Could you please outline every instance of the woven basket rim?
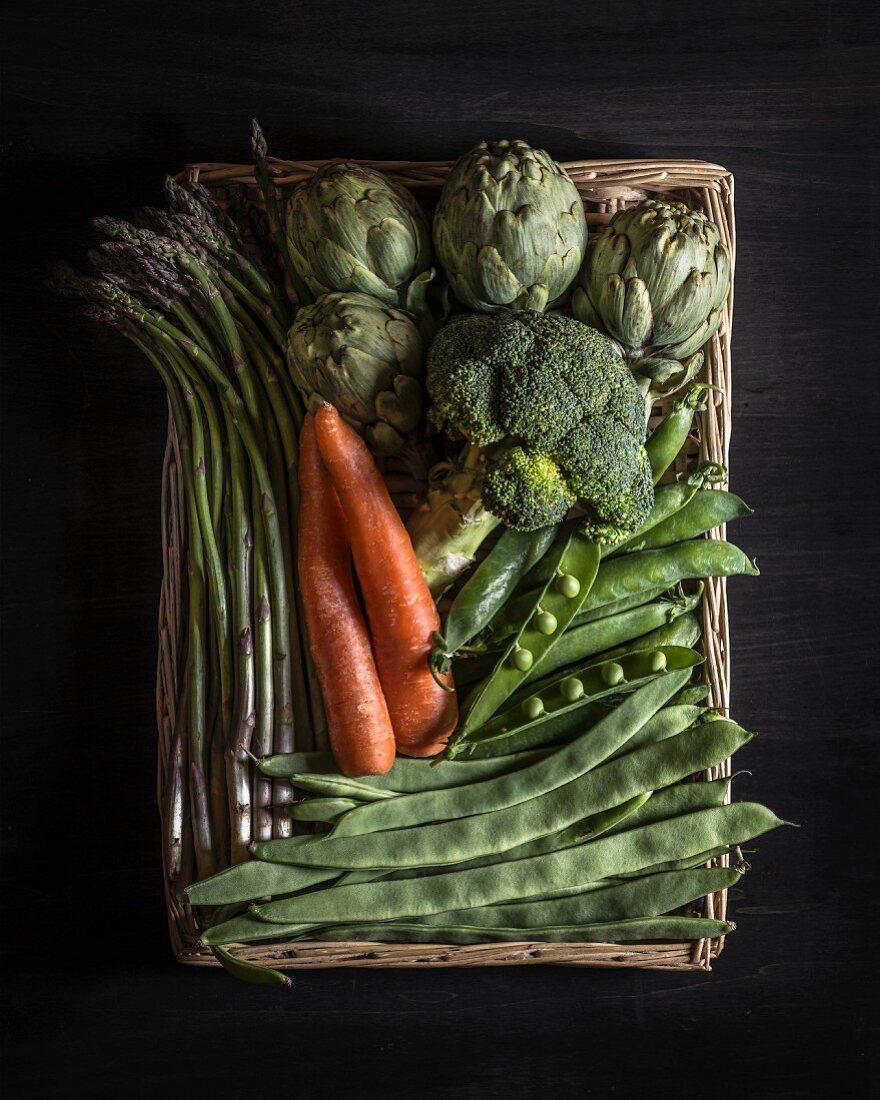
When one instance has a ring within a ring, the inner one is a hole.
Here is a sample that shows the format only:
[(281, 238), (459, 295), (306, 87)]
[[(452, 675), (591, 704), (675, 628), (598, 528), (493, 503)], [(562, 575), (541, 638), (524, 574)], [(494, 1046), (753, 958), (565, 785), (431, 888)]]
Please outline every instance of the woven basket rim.
[[(574, 966), (708, 971), (725, 944), (723, 939), (649, 944), (600, 944), (498, 943), (468, 946), (315, 941), (294, 944), (232, 945), (230, 949), (241, 958), (266, 962), (278, 969), (321, 969), (341, 966), (367, 968), (506, 966), (539, 963)], [(563, 162), (583, 199), (590, 228), (604, 224), (615, 210), (650, 194), (685, 191), (688, 199), (716, 222), (735, 262), (736, 247), (733, 174), (721, 165), (694, 159), (580, 159)], [(185, 527), (174, 430), (170, 424), (162, 480), (163, 581), (159, 609), (159, 655), (157, 673), (157, 715), (159, 731), (158, 797), (164, 826), (165, 798), (163, 772), (175, 719), (177, 696), (175, 655), (180, 624), (180, 549)], [(730, 351), (733, 303), (732, 284), (721, 328), (707, 347), (702, 377), (722, 387), (700, 419), (700, 456), (728, 465), (731, 418), (730, 395), (731, 374)], [(309, 160), (268, 159), (269, 169), (281, 197), (325, 164), (346, 160), (374, 167), (413, 189), (440, 188), (454, 160), (414, 161), (340, 157)], [(710, 674), (712, 704), (726, 711), (729, 705), (730, 660), (725, 580), (716, 577), (707, 584), (703, 601), (704, 627), (703, 645)], [(170, 937), (177, 960), (190, 965), (218, 965), (210, 951), (197, 947), (192, 914), (169, 872), (167, 853), (163, 851)], [(253, 165), (206, 161), (188, 164), (180, 176), (190, 174), (222, 196), (225, 188), (243, 185), (256, 190)], [(727, 890), (707, 897), (708, 915), (725, 917)], [(710, 771), (712, 778), (731, 775), (730, 760)], [(716, 529), (710, 537), (724, 537), (723, 529)]]

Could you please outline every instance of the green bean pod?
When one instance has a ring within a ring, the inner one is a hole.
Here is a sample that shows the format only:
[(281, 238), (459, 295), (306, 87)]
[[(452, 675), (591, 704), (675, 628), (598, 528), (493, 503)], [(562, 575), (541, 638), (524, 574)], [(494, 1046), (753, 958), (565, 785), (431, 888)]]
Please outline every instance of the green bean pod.
[(670, 700), (670, 704), (697, 705), (701, 703), (707, 698), (709, 691), (709, 686), (706, 682), (702, 681), (698, 683), (687, 684)]
[[(432, 822), (457, 820), (518, 804), (566, 784), (598, 764), (642, 727), (681, 685), (687, 672), (674, 672), (663, 676), (636, 692), (580, 740), (563, 747), (525, 768), (464, 786), (425, 792), (361, 806), (339, 821), (329, 836), (334, 839), (382, 830), (396, 830)], [(276, 851), (287, 852), (298, 846), (288, 844), (279, 849), (256, 846), (253, 853), (260, 857), (272, 859)], [(437, 771), (448, 765), (442, 762)]]
[(507, 807), (454, 820), (439, 821), (428, 830), (419, 826), (341, 837), (332, 834), (311, 839), (308, 844), (295, 844), (285, 838), (257, 843), (252, 848), (258, 857), (311, 866), (378, 869), (454, 864), (497, 852), (561, 830), (588, 816), (621, 804), (646, 791), (669, 784), (726, 760), (753, 736), (727, 720), (699, 726), (656, 744), (647, 746), (587, 772), (560, 787)]
[(377, 882), (320, 890), (254, 907), (253, 915), (273, 923), (328, 923), (390, 920), (403, 915), (411, 917), (531, 897), (641, 870), (671, 860), (679, 860), (716, 847), (742, 844), (783, 824), (770, 810), (756, 803), (737, 803), (682, 816), (597, 840), (560, 852), (519, 861), (402, 882)]
[(228, 868), (188, 886), (185, 891), (191, 906), (224, 905), (253, 900), (257, 898), (291, 893), (338, 877), (339, 872), (335, 870), (299, 867), (293, 865), (250, 860)]
[(594, 581), (599, 563), (599, 547), (574, 531), (556, 557), (555, 575), (542, 589), (516, 635), (500, 658), (493, 671), (471, 698), (459, 730), (451, 738), (446, 751), (447, 758), (455, 755), (454, 745), (486, 721), (520, 685), (531, 668), (555, 645), (586, 599)]
[[(393, 795), (450, 787), (493, 777), (532, 763), (547, 754), (543, 751), (514, 754), (504, 758), (464, 764), (451, 762), (440, 768), (432, 768), (429, 760), (401, 757), (396, 759), (389, 773), (382, 776), (363, 776), (356, 779), (357, 784), (378, 792), (386, 791)], [(301, 779), (353, 782), (340, 773), (334, 757), (331, 752), (299, 752), (263, 758), (257, 762), (261, 771), (274, 777), (286, 778), (297, 776)]]
[(486, 928), (501, 927), (529, 928), (533, 927), (600, 923), (665, 914), (706, 895), (732, 886), (740, 880), (740, 874), (731, 868), (695, 868), (697, 869), (640, 876), (624, 883), (609, 885), (560, 898), (537, 902), (531, 901), (510, 903), (424, 916), (422, 920), (426, 925), (445, 924), (468, 924)]
[(327, 823), (333, 823), (344, 813), (361, 805), (362, 803), (349, 798), (326, 797), (328, 798), (313, 798), (292, 803), (286, 806), (287, 813), (293, 820)]
[(440, 675), (448, 672), (453, 656), (486, 626), (505, 603), (525, 573), (541, 559), (555, 538), (559, 524), (538, 531), (526, 532), (506, 529), (484, 559), (473, 572), (455, 597), (447, 617), (443, 634), (436, 634), (428, 663), (437, 673), (438, 682), (446, 686)]
[(427, 928), (420, 924), (394, 922), (369, 925), (355, 924), (322, 928), (319, 933), (303, 933), (294, 939), (324, 939), (338, 941), (376, 942), (418, 942), (448, 945), (466, 945), (496, 942), (528, 943), (637, 942), (646, 940), (676, 941), (723, 937), (736, 927), (731, 923), (708, 918), (663, 916), (598, 924), (557, 927), (483, 929), (477, 926), (457, 925), (435, 925)]
[(372, 802), (394, 797), (397, 792), (371, 786), (358, 780), (352, 780), (338, 774), (334, 776), (326, 774), (292, 773), (288, 780), (296, 787), (309, 793), (325, 797), (350, 799), (359, 802)]
[(559, 720), (569, 713), (577, 711), (587, 703), (624, 690), (631, 686), (644, 683), (665, 670), (672, 671), (690, 670), (704, 659), (694, 650), (681, 647), (666, 647), (650, 651), (629, 653), (618, 660), (597, 662), (565, 670), (536, 685), (530, 685), (529, 693), (471, 733), (467, 741), (463, 740), (458, 744), (478, 743), (482, 744), (520, 734), (528, 727), (531, 731), (549, 724), (554, 736), (558, 736)]
[(609, 833), (627, 830), (690, 813), (723, 805), (730, 783), (729, 776), (714, 781), (682, 782), (657, 790), (629, 815), (609, 827)]
[(622, 745), (607, 757), (609, 761), (649, 744), (653, 744), (677, 735), (700, 721), (706, 713), (706, 708), (698, 706), (675, 705), (671, 702), (660, 710)]
[(224, 969), (233, 976), (250, 984), (267, 985), (279, 984), (288, 986), (292, 984), (291, 979), (276, 970), (236, 958), (220, 946), (212, 945), (211, 950)]
[(645, 445), (652, 471), (654, 484), (657, 485), (683, 448), (693, 425), (696, 412), (706, 410), (708, 393), (717, 387), (696, 382), (677, 400), (668, 414), (648, 437)]

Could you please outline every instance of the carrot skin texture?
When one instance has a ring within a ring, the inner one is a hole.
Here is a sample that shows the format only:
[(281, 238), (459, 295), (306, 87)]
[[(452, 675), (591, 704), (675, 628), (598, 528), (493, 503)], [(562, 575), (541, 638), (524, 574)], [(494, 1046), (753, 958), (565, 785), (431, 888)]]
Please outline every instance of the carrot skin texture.
[(334, 406), (324, 405), (315, 413), (315, 432), (321, 455), (335, 487), (347, 521), (353, 557), (370, 624), (377, 667), (400, 753), (412, 756), (429, 756), (441, 751), (458, 720), (455, 694), (443, 690), (434, 680), (428, 665), (433, 633), (440, 628), (439, 616), (411, 543), (373, 458), (362, 439), (339, 415)]
[(323, 693), (331, 748), (341, 772), (347, 776), (387, 774), (393, 764), (396, 748), (393, 729), (373, 656), (369, 631), (361, 613), (354, 585), (345, 516), (317, 446), (312, 418), (307, 416), (301, 435), (299, 473), (301, 493), (298, 570), (311, 652)]

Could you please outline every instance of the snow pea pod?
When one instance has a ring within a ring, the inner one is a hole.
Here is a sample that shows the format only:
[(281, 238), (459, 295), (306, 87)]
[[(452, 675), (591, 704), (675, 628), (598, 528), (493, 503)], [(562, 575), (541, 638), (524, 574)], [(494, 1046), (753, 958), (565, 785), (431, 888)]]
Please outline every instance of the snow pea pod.
[(699, 489), (680, 510), (638, 537), (632, 539), (620, 549), (622, 553), (628, 553), (661, 548), (698, 537), (722, 525), (752, 514), (753, 510), (739, 497), (727, 491), (718, 489)]
[(696, 412), (706, 410), (708, 393), (718, 388), (706, 384), (694, 383), (675, 403), (670, 411), (647, 439), (645, 445), (652, 471), (654, 483), (656, 486), (684, 447), (691, 430)]
[[(654, 601), (621, 613), (569, 628), (555, 647), (536, 664), (526, 678), (525, 685), (566, 666), (632, 641), (646, 637), (651, 632), (694, 609), (699, 602), (700, 593), (684, 597)], [(688, 645), (693, 643), (676, 641), (667, 644)]]
[(454, 745), (484, 723), (520, 685), (531, 668), (554, 646), (587, 598), (597, 573), (600, 551), (597, 545), (574, 531), (555, 557), (556, 568), (552, 579), (542, 588), (515, 636), (496, 664), (495, 669), (471, 697), (459, 729), (450, 739), (446, 752), (447, 758), (454, 755)]
[(347, 798), (327, 797), (329, 798), (315, 798), (299, 801), (289, 804), (285, 807), (289, 816), (295, 820), (316, 822), (333, 823), (344, 813), (359, 806), (360, 802)]
[(509, 848), (566, 828), (585, 817), (622, 804), (637, 795), (665, 785), (724, 761), (753, 736), (727, 720), (699, 726), (657, 744), (647, 746), (587, 772), (558, 788), (498, 810), (433, 824), (430, 830), (419, 826), (341, 837), (330, 835), (312, 839), (308, 845), (292, 844), (288, 838), (254, 844), (254, 854), (283, 862), (326, 867), (378, 869), (408, 867), (432, 867), (458, 863)]
[(499, 942), (525, 943), (636, 942), (647, 940), (679, 941), (721, 937), (730, 933), (735, 927), (732, 923), (708, 918), (672, 916), (662, 916), (588, 925), (553, 927), (484, 929), (480, 927), (464, 925), (435, 925), (427, 928), (420, 924), (394, 922), (369, 925), (357, 924), (326, 927), (314, 934), (302, 934), (294, 939), (324, 939), (338, 941), (376, 942), (420, 942), (459, 945)]
[(253, 900), (260, 897), (291, 893), (338, 877), (338, 871), (250, 860), (225, 869), (207, 878), (188, 886), (185, 891), (190, 904), (194, 906), (211, 905), (222, 905)]
[(448, 672), (453, 656), (486, 626), (507, 600), (521, 579), (544, 555), (552, 543), (559, 528), (558, 524), (537, 531), (527, 532), (506, 529), (496, 543), (456, 595), (448, 614), (443, 633), (434, 635), (434, 644), (428, 661), (432, 669), (437, 671), (441, 686), (448, 686), (439, 676)]
[[(505, 773), (534, 762), (547, 753), (539, 751), (511, 755), (502, 760), (489, 760), (467, 764), (451, 763), (442, 768), (431, 768), (430, 761), (398, 756), (388, 774), (381, 776), (363, 776), (353, 781), (342, 775), (331, 752), (304, 752), (278, 755), (261, 759), (259, 763), (261, 770), (270, 775), (285, 778), (295, 775), (302, 779), (307, 778), (311, 781), (322, 777), (328, 782), (339, 781), (350, 785), (352, 781), (375, 792), (372, 801), (384, 797), (383, 792), (394, 795), (455, 786)], [(333, 788), (333, 794), (338, 794), (338, 788)]]
[[(538, 729), (549, 728), (552, 737), (556, 738), (570, 716), (576, 714), (585, 704), (645, 682), (665, 670), (689, 676), (689, 671), (704, 659), (695, 650), (679, 647), (665, 647), (656, 650), (633, 652), (612, 661), (600, 661), (564, 670), (539, 683), (529, 686), (527, 695), (520, 698), (457, 744), (463, 747), (469, 743), (485, 745), (496, 740), (536, 733)], [(451, 750), (458, 754), (460, 748)]]
[(597, 840), (563, 851), (519, 861), (401, 882), (376, 882), (320, 890), (254, 907), (253, 915), (273, 923), (328, 923), (389, 920), (480, 906), (553, 892), (640, 870), (666, 861), (683, 859), (714, 847), (742, 844), (782, 824), (770, 810), (756, 803), (736, 803), (679, 817)]

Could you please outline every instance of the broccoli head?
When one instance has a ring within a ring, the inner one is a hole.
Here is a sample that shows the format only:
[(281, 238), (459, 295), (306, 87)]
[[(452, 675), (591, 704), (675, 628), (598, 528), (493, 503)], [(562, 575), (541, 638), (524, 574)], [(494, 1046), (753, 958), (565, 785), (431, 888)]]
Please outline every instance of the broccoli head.
[(653, 503), (651, 469), (644, 449), (645, 429), (644, 400), (615, 342), (591, 328), (565, 316), (524, 311), (504, 311), (489, 315), (459, 315), (438, 333), (429, 352), (427, 379), (433, 424), (454, 438), (462, 438), (483, 451), (482, 499), (486, 509), (510, 527), (527, 532), (560, 521), (575, 503), (584, 513), (584, 528), (596, 541), (613, 542), (626, 537), (644, 521)]

